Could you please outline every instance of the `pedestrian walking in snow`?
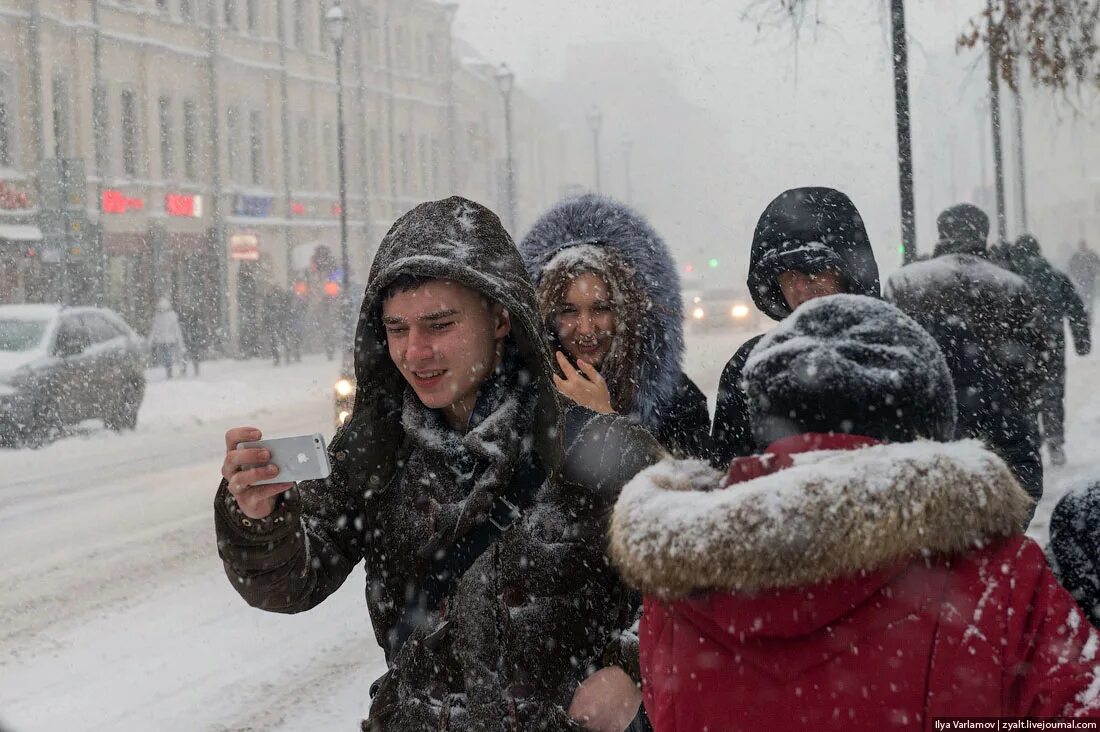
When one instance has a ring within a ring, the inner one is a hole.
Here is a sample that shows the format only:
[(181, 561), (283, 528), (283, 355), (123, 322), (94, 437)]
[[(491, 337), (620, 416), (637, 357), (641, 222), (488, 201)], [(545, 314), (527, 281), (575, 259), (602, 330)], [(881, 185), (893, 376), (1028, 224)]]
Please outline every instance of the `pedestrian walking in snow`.
[(885, 301), (840, 294), (808, 302), (759, 341), (744, 370), (751, 428), (765, 454), (735, 459), (726, 475), (699, 461), (665, 461), (641, 473), (623, 491), (613, 512), (610, 552), (625, 580), (645, 593), (640, 643), (645, 705), (657, 732), (712, 730), (933, 730), (936, 717), (1100, 716), (1099, 635), (1052, 574), (1039, 547), (1020, 532), (1032, 501), (1000, 458), (977, 440), (951, 441), (955, 418), (953, 377), (936, 342), (921, 326)]
[(1091, 319), (1093, 309), (1097, 277), (1100, 276), (1100, 256), (1081, 239), (1076, 251), (1069, 260), (1069, 273), (1083, 300), (1087, 311)]
[(974, 205), (960, 204), (942, 212), (937, 221), (940, 239), (930, 260), (908, 264), (888, 278), (885, 296), (922, 325), (939, 343), (955, 381), (959, 435), (983, 440), (1007, 462), (1036, 502), (1043, 493), (1043, 469), (1039, 449), (1038, 423), (1034, 407), (1044, 377), (1039, 361), (1046, 346), (1038, 301), (1025, 280), (990, 261), (987, 246), (990, 219)]
[(201, 321), (201, 314), (197, 305), (193, 304), (181, 306), (178, 316), (183, 339), (185, 356), (181, 361), (181, 375), (186, 375), (186, 365), (187, 359), (191, 360), (195, 376), (200, 375), (200, 365), (205, 355), (207, 347), (205, 326)]
[[(748, 277), (748, 288), (758, 308), (774, 320), (783, 320), (805, 302), (817, 297), (844, 292), (879, 297), (880, 289), (878, 268), (860, 213), (847, 195), (834, 189), (810, 187), (787, 190), (769, 204), (759, 219), (753, 238)], [(749, 426), (741, 377), (746, 362), (761, 336), (755, 336), (743, 344), (726, 365), (721, 376), (711, 438), (711, 459), (715, 467), (724, 468), (735, 457), (754, 454), (763, 446), (756, 443)]]
[(1038, 389), (1036, 407), (1039, 418), (1040, 440), (1048, 448), (1052, 464), (1060, 466), (1065, 464), (1064, 439), (1066, 364), (1065, 322), (1068, 322), (1077, 355), (1087, 355), (1091, 349), (1090, 321), (1082, 300), (1069, 278), (1042, 256), (1039, 242), (1032, 235), (1024, 235), (1009, 247), (1006, 266), (1025, 280), (1038, 301), (1041, 332), (1044, 338), (1044, 349), (1038, 358), (1042, 382)]
[(683, 323), (679, 280), (673, 258), (664, 241), (636, 211), (609, 198), (590, 194), (561, 202), (542, 215), (519, 245), (536, 289), (540, 311), (561, 371), (554, 382), (566, 397), (596, 412), (625, 414), (644, 426), (668, 449), (681, 456), (703, 456), (710, 424), (705, 396), (683, 372)]
[(290, 293), (276, 285), (272, 285), (265, 296), (263, 315), (264, 330), (270, 340), (270, 353), (274, 366), (279, 366), (282, 360), (290, 364), (288, 342), (290, 327)]
[(550, 353), (532, 287), (515, 246), (496, 215), (476, 203), (457, 197), (419, 205), (392, 225), (373, 262), (355, 338), (356, 403), (329, 450), (334, 473), (325, 481), (253, 486), (255, 481), (278, 473), (260, 450), (236, 449), (237, 443), (260, 437), (258, 428), (232, 428), (214, 510), (219, 549), (230, 583), (252, 605), (275, 612), (305, 612), (336, 591), (359, 562), (365, 562), (367, 602), (377, 641), (385, 652), (389, 672), (373, 686), (368, 730), (624, 730), (639, 709), (640, 693), (624, 668), (637, 666), (636, 648), (627, 632), (637, 612), (637, 597), (621, 585), (604, 554), (607, 519), (621, 485), (663, 452), (651, 435), (621, 416), (596, 414), (565, 402), (553, 388)]
[(150, 346), (153, 362), (165, 368), (167, 380), (172, 378), (174, 362), (178, 359), (182, 360), (185, 356), (185, 343), (178, 316), (167, 298), (160, 298), (157, 303), (156, 310), (148, 339)]

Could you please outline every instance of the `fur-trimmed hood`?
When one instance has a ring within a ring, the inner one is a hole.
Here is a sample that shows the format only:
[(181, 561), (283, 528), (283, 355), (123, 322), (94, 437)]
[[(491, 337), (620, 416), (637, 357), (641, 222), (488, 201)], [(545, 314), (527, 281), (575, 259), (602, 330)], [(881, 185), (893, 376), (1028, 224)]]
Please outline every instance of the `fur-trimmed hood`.
[(546, 266), (564, 251), (582, 246), (605, 247), (617, 254), (634, 274), (634, 281), (641, 290), (639, 301), (644, 309), (639, 318), (641, 346), (638, 352), (635, 376), (637, 387), (632, 413), (645, 425), (652, 426), (659, 418), (658, 410), (673, 399), (682, 380), (682, 361), (684, 347), (680, 282), (673, 258), (665, 242), (641, 215), (626, 205), (602, 196), (587, 194), (558, 203), (543, 215), (518, 245), (536, 289), (540, 287)]
[(922, 442), (874, 446), (852, 451), (822, 451), (795, 455), (794, 467), (718, 490), (723, 476), (703, 462), (667, 460), (643, 471), (623, 489), (612, 519), (610, 553), (624, 580), (645, 593), (672, 600), (703, 591), (756, 592), (815, 584), (885, 569), (905, 559), (926, 554), (956, 555), (992, 539), (1017, 534), (1029, 515), (1031, 501), (1003, 462), (976, 440), (949, 443)]

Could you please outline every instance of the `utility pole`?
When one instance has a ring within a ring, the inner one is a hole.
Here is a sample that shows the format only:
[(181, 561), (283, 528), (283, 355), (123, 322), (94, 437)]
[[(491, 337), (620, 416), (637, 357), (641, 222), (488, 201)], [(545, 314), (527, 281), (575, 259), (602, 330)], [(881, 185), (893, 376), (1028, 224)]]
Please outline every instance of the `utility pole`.
[(337, 144), (340, 222), (340, 235), (342, 278), (342, 292), (345, 300), (348, 296), (350, 273), (347, 228), (347, 195), (345, 149), (344, 108), (344, 90), (342, 76), (342, 53), (344, 33), (347, 19), (339, 0), (327, 12), (325, 18), (329, 34), (334, 46), (335, 56), (337, 92)]
[(999, 31), (995, 30), (993, 23), (993, 0), (987, 0), (989, 47), (989, 80), (995, 185), (998, 244), (1007, 242), (1007, 224), (1005, 206), (1005, 194), (1002, 145), (1001, 137), (1000, 102), (999, 86), (1000, 42)]
[(210, 106), (210, 170), (212, 192), (210, 206), (212, 228), (208, 244), (210, 257), (216, 269), (218, 285), (217, 289), (218, 341), (225, 349), (229, 331), (228, 289), (229, 282), (226, 241), (226, 231), (222, 197), (222, 179), (220, 161), (220, 102), (219, 79), (219, 53), (217, 20), (217, 3), (213, 0), (208, 0), (208, 30), (207, 41), (209, 88), (208, 102)]
[(495, 76), (504, 103), (506, 164), (505, 168), (508, 227), (510, 232), (515, 234), (516, 220), (516, 201), (515, 172), (512, 129), (512, 94), (515, 76), (506, 64), (502, 64)]
[(588, 113), (587, 117), (593, 136), (594, 172), (595, 189), (597, 193), (602, 193), (600, 162), (600, 131), (602, 123), (602, 113), (598, 107), (593, 106)]
[(1014, 91), (1017, 166), (1018, 184), (1018, 215), (1019, 231), (1021, 235), (1028, 233), (1028, 223), (1027, 200), (1024, 130), (1024, 115), (1020, 75), (1016, 73), (1016, 87)]
[(904, 0), (891, 0), (891, 16), (896, 117), (896, 129), (899, 170), (899, 183), (903, 264), (914, 262), (917, 253), (913, 175), (906, 31)]

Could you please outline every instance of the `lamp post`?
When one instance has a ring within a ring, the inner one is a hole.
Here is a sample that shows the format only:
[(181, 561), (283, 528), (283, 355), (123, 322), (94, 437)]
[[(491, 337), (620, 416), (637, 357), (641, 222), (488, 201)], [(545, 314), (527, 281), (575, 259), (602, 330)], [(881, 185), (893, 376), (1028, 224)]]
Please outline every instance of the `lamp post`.
[(502, 63), (495, 75), (496, 80), (504, 102), (506, 155), (506, 201), (509, 231), (515, 232), (516, 220), (516, 196), (512, 133), (512, 113), (511, 96), (514, 84), (515, 75), (506, 64)]
[(633, 196), (631, 174), (631, 157), (633, 146), (633, 140), (629, 137), (625, 137), (623, 141), (623, 146), (625, 169), (625, 187), (626, 201), (629, 205), (633, 203)]
[(600, 130), (602, 122), (602, 114), (599, 108), (594, 106), (589, 111), (587, 115), (588, 122), (593, 134), (594, 148), (594, 158), (595, 188), (597, 193), (602, 193), (600, 169), (600, 154), (599, 150), (600, 134)]
[(329, 36), (333, 43), (335, 55), (337, 93), (337, 144), (341, 260), (342, 272), (342, 292), (346, 298), (348, 294), (350, 272), (349, 267), (347, 227), (347, 196), (345, 150), (345, 133), (343, 116), (344, 99), (342, 77), (342, 42), (347, 23), (347, 19), (339, 0), (335, 1), (324, 17)]

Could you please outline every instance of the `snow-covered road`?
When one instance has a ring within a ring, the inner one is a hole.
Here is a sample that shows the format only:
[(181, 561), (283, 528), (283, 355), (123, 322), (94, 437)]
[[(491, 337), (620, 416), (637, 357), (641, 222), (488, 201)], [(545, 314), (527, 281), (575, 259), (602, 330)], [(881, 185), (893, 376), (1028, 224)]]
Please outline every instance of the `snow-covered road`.
[[(384, 666), (362, 600), (363, 581), (357, 573), (323, 605), (302, 616), (283, 616), (255, 611), (244, 604), (226, 581), (214, 546), (211, 505), (223, 449), (222, 432), (234, 424), (256, 424), (272, 436), (331, 430), (331, 386), (337, 366), (315, 355), (296, 367), (274, 369), (264, 361), (207, 363), (202, 376), (167, 382), (154, 371), (136, 432), (117, 436), (92, 424), (43, 450), (0, 451), (0, 723), (14, 732), (94, 731), (311, 730), (354, 729), (366, 708), (368, 687)], [(1048, 511), (1067, 488), (1100, 473), (1100, 461), (1093, 447), (1100, 425), (1100, 358), (1071, 361), (1069, 411), (1069, 467), (1047, 475), (1047, 496), (1032, 528), (1038, 539), (1045, 533)], [(721, 367), (747, 334), (719, 332), (688, 336), (688, 372), (713, 402)]]

